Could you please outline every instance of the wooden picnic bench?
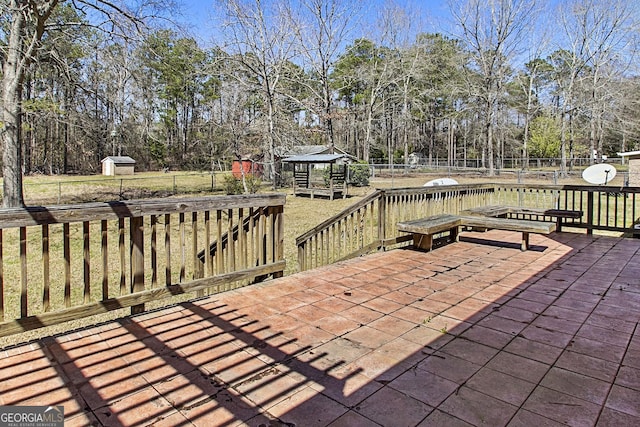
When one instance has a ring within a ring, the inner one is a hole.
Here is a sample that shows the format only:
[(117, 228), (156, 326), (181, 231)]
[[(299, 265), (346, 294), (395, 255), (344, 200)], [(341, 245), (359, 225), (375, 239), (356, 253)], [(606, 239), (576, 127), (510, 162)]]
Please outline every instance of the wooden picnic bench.
[(556, 218), (556, 231), (561, 231), (563, 224), (568, 219), (579, 219), (583, 216), (583, 212), (579, 210), (555, 209), (536, 208), (519, 206), (489, 205), (485, 206), (476, 207), (462, 211), (461, 214), (468, 215), (477, 215), (491, 217), (495, 217), (517, 219), (525, 219)]
[(401, 222), (397, 224), (398, 231), (412, 233), (414, 247), (426, 250), (431, 250), (433, 246), (433, 238), (436, 234), (448, 232), (450, 240), (458, 240), (459, 233), (462, 226), (476, 229), (497, 229), (522, 233), (521, 250), (527, 250), (529, 246), (529, 233), (549, 234), (556, 230), (556, 222), (551, 222), (517, 219), (501, 218), (476, 215), (457, 215), (445, 214), (409, 221)]

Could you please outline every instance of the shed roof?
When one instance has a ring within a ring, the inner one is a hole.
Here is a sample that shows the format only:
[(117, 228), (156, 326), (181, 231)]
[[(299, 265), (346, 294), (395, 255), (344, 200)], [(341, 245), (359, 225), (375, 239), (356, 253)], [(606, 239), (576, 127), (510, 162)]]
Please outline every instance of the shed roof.
[(101, 160), (101, 162), (103, 162), (110, 160), (116, 164), (135, 164), (136, 162), (135, 160), (128, 156), (108, 156)]

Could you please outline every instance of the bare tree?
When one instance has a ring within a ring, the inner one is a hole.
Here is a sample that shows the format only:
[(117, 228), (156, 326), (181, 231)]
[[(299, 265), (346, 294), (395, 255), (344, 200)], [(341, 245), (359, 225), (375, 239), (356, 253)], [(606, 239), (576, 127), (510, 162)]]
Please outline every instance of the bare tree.
[(640, 79), (636, 78), (622, 79), (615, 84), (615, 93), (613, 105), (614, 109), (611, 113), (616, 124), (614, 133), (617, 137), (617, 143), (614, 147), (620, 152), (625, 152), (632, 148), (637, 147), (640, 140), (640, 99)]
[[(22, 182), (22, 161), (21, 132), (22, 100), (24, 79), (30, 65), (36, 62), (37, 53), (44, 35), (52, 28), (48, 21), (54, 10), (62, 4), (57, 0), (9, 0), (2, 3), (0, 10), (8, 25), (6, 44), (1, 55), (2, 63), (2, 115), (3, 125), (0, 131), (3, 147), (3, 207), (16, 207), (24, 205)], [(76, 0), (73, 4), (82, 15), (89, 14), (93, 19), (91, 26), (110, 32), (131, 35), (131, 27), (121, 32), (123, 23), (131, 23), (140, 24), (149, 18), (142, 15), (142, 10), (150, 10), (158, 6), (167, 6), (169, 1), (157, 0), (144, 3), (145, 7), (135, 10), (127, 7), (128, 2), (121, 0)], [(63, 25), (82, 25), (78, 22), (70, 22)]]
[(536, 0), (450, 0), (450, 10), (460, 30), (459, 38), (465, 42), (470, 52), (475, 71), (478, 75), (477, 95), (484, 105), (483, 131), (487, 152), (489, 177), (495, 174), (494, 160), (494, 143), (499, 107), (508, 75), (510, 63), (518, 52), (519, 46), (535, 15)]
[(270, 175), (275, 190), (278, 183), (276, 170), (275, 153), (277, 134), (275, 124), (278, 113), (277, 97), (282, 87), (283, 73), (287, 68), (293, 55), (293, 38), (286, 19), (286, 1), (244, 0), (225, 0), (223, 4), (227, 19), (224, 27), (228, 32), (230, 43), (229, 48), (233, 49), (231, 58), (239, 64), (252, 79), (240, 81), (249, 91), (251, 86), (257, 87), (265, 106), (265, 119), (266, 151), (268, 155)]
[[(376, 23), (376, 34), (371, 35), (374, 42), (359, 39), (358, 43), (364, 48), (362, 52), (366, 58), (362, 61), (361, 65), (352, 70), (364, 84), (366, 90), (363, 94), (365, 107), (365, 127), (363, 149), (363, 160), (369, 161), (371, 147), (375, 139), (373, 134), (376, 105), (381, 106), (385, 101), (395, 103), (397, 99), (386, 100), (385, 92), (393, 92), (390, 88), (407, 89), (411, 76), (406, 77), (405, 72), (410, 74), (414, 71), (405, 63), (406, 58), (402, 53), (407, 47), (407, 39), (402, 39), (402, 35), (410, 26), (409, 14), (395, 5), (386, 5), (381, 10)], [(408, 94), (405, 90), (400, 97), (403, 103), (401, 118), (402, 123), (408, 116)], [(393, 154), (394, 148), (390, 134), (386, 136), (389, 163), (393, 162)], [(387, 129), (387, 134), (393, 133), (393, 129)], [(402, 127), (406, 136), (406, 126)], [(415, 60), (411, 63), (415, 66)]]
[(604, 112), (611, 101), (607, 96), (607, 87), (612, 81), (610, 72), (615, 69), (624, 71), (627, 66), (619, 66), (632, 58), (626, 48), (630, 42), (633, 3), (626, 0), (615, 0), (605, 3), (589, 0), (576, 0), (563, 3), (558, 11), (563, 31), (560, 41), (562, 47), (557, 50), (554, 56), (556, 71), (556, 83), (559, 89), (561, 129), (561, 176), (567, 176), (567, 151), (571, 160), (573, 156), (573, 133), (572, 124), (578, 112), (586, 114), (589, 119), (589, 134), (590, 158), (593, 163), (592, 153), (602, 151), (603, 125)]
[(602, 155), (605, 112), (613, 101), (611, 97), (613, 82), (628, 68), (627, 64), (633, 57), (632, 52), (628, 49), (631, 45), (633, 33), (633, 17), (632, 12), (636, 3), (625, 0), (613, 0), (606, 3), (583, 0), (574, 4), (573, 11), (576, 21), (581, 24), (576, 28), (582, 40), (586, 40), (584, 55), (584, 60), (589, 66), (588, 92), (590, 97), (587, 107), (589, 113), (590, 131), (589, 135), (590, 151)]
[(521, 157), (522, 165), (522, 169), (528, 169), (529, 155), (528, 149), (530, 130), (530, 124), (535, 114), (540, 110), (540, 95), (541, 81), (545, 75), (549, 72), (550, 65), (543, 59), (545, 52), (549, 45), (550, 31), (547, 23), (550, 20), (545, 20), (544, 16), (538, 22), (534, 30), (530, 32), (526, 45), (526, 57), (525, 70), (520, 74), (516, 80), (524, 98), (524, 118)]
[[(394, 85), (398, 96), (397, 100), (400, 104), (400, 114), (399, 121), (402, 134), (402, 140), (404, 164), (409, 164), (409, 129), (411, 121), (410, 100), (423, 55), (420, 49), (409, 50), (411, 29), (413, 23), (411, 11), (400, 7), (394, 4), (388, 4), (383, 9), (380, 15), (379, 22), (381, 32), (380, 43), (388, 46), (390, 54), (385, 57), (384, 66), (376, 89), (376, 96), (381, 93), (385, 86)], [(389, 145), (389, 163), (393, 162), (393, 151)], [(368, 151), (365, 159), (368, 160)]]
[[(313, 79), (309, 81), (307, 89), (311, 94), (312, 102), (307, 104), (309, 111), (320, 119), (325, 131), (327, 141), (333, 149), (335, 145), (333, 124), (334, 106), (334, 91), (330, 84), (330, 73), (344, 43), (354, 27), (354, 20), (362, 4), (357, 0), (299, 0), (299, 9), (291, 9), (289, 14), (291, 29), (296, 36), (305, 70), (312, 75)], [(316, 80), (318, 84), (312, 84)]]
[(45, 25), (49, 17), (58, 3), (58, 0), (43, 1), (38, 3), (21, 0), (11, 0), (4, 6), (3, 15), (9, 17), (9, 33), (7, 39), (7, 45), (3, 54), (2, 74), (2, 115), (3, 125), (0, 130), (3, 146), (3, 207), (15, 207), (24, 205), (24, 201), (22, 185), (21, 112), (22, 90), (26, 71), (46, 30)]

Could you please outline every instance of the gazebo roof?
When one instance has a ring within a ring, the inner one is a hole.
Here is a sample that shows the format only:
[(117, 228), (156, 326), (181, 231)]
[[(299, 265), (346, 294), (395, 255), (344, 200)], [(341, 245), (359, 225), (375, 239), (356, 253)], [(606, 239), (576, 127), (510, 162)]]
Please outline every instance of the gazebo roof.
[(283, 162), (298, 163), (333, 163), (340, 159), (348, 157), (347, 155), (341, 154), (311, 154), (307, 155), (303, 155), (293, 156), (286, 158), (282, 160)]

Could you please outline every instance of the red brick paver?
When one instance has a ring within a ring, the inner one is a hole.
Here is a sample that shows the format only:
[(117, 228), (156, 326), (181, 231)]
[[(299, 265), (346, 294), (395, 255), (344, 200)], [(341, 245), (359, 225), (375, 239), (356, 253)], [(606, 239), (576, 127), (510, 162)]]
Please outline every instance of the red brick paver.
[(532, 250), (520, 252), (516, 233), (494, 231), (465, 235), (466, 240), (425, 253), (408, 249), (379, 253), (150, 313), (0, 351), (0, 405), (65, 405), (66, 425), (71, 426), (394, 426), (591, 426), (640, 426), (640, 240), (562, 233), (531, 237)]

